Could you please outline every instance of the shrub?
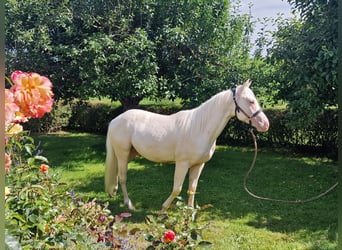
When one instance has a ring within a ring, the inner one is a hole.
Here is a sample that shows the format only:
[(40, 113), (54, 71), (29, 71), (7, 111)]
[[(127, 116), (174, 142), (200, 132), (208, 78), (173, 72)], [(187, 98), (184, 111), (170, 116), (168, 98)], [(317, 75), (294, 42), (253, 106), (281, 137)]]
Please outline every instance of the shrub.
[[(337, 159), (337, 110), (327, 110), (318, 117), (317, 121), (302, 128), (294, 129), (289, 127), (289, 118), (287, 110), (266, 109), (265, 112), (271, 123), (269, 131), (265, 133), (258, 134), (258, 144), (271, 147), (285, 147), (308, 152), (322, 156), (327, 156), (333, 159)], [(123, 112), (123, 107), (114, 107), (108, 104), (91, 102), (75, 102), (68, 105), (63, 105), (59, 104), (57, 110), (42, 119), (35, 119), (29, 122), (29, 126), (25, 127), (34, 132), (48, 132), (55, 131), (59, 129), (65, 129), (73, 131), (86, 132), (100, 134), (106, 134), (108, 125), (110, 121)], [(218, 144), (229, 145), (240, 145), (244, 146), (251, 145), (252, 141), (248, 132), (248, 124), (243, 123), (234, 118), (232, 118), (218, 139)], [(173, 107), (162, 105), (146, 105), (139, 108), (158, 113), (165, 114), (170, 114), (178, 111), (181, 107)]]
[(28, 121), (28, 122), (24, 124), (24, 129), (35, 133), (46, 133), (57, 132), (62, 130), (66, 128), (69, 124), (69, 120), (71, 116), (71, 112), (70, 105), (60, 102), (54, 105), (54, 109), (43, 117), (39, 119), (32, 119)]
[[(270, 129), (266, 132), (257, 134), (259, 145), (274, 147), (285, 147), (303, 151), (312, 154), (318, 154), (321, 156), (327, 156), (333, 159), (337, 159), (337, 110), (328, 110), (320, 115), (315, 123), (310, 124), (303, 128), (294, 129), (287, 126), (289, 117), (286, 110), (266, 110), (265, 112), (270, 121)], [(235, 118), (233, 118), (226, 127), (218, 139), (218, 143), (232, 145), (242, 145), (244, 146), (252, 144), (252, 139), (247, 129), (248, 125), (239, 121)]]
[(71, 116), (69, 120), (68, 129), (76, 131), (86, 132), (100, 134), (106, 134), (108, 125), (110, 121), (122, 112), (122, 108), (120, 107), (115, 109), (108, 105), (100, 103), (96, 103), (76, 102), (71, 105)]
[(12, 74), (11, 78), (14, 83), (11, 89), (5, 89), (5, 111), (6, 115), (5, 124), (6, 129), (5, 146), (5, 217), (6, 239), (7, 248), (14, 244), (21, 245), (22, 249), (48, 249), (52, 248), (73, 249), (110, 249), (120, 247), (125, 240), (122, 236), (122, 228), (118, 223), (125, 217), (131, 214), (121, 214), (114, 217), (107, 208), (108, 204), (103, 204), (87, 198), (76, 196), (73, 192), (69, 192), (67, 186), (59, 181), (58, 176), (52, 173), (47, 158), (41, 155), (40, 149), (35, 146), (34, 141), (18, 122), (26, 122), (32, 118), (41, 118), (47, 112), (51, 111), (53, 94), (49, 89), (53, 86), (48, 79), (35, 73), (28, 73), (17, 71)]
[(196, 221), (198, 212), (210, 206), (204, 206), (201, 208), (192, 208), (185, 205), (182, 199), (179, 196), (176, 205), (176, 209), (172, 215), (172, 216), (165, 215), (153, 216), (151, 215), (146, 217), (146, 221), (148, 228), (145, 234), (145, 238), (150, 244), (146, 249), (150, 250), (157, 249), (194, 249), (197, 247), (206, 247), (211, 246), (211, 243), (202, 239), (202, 231), (209, 226), (208, 225), (200, 226)]

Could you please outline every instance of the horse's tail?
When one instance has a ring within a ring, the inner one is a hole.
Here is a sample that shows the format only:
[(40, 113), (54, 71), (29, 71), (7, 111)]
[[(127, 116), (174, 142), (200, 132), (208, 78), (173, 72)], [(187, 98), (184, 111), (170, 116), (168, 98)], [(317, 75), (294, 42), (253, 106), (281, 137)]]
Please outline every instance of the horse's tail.
[(114, 196), (116, 193), (118, 189), (118, 164), (117, 159), (113, 146), (111, 142), (110, 128), (109, 126), (106, 141), (106, 151), (105, 172), (105, 190), (110, 196)]

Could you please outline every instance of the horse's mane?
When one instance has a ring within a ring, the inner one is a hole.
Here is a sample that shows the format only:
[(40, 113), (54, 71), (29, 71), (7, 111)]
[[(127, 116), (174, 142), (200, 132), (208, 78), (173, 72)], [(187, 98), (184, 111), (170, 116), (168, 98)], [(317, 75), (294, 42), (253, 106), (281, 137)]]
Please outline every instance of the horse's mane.
[[(221, 113), (227, 110), (227, 106), (230, 95), (228, 90), (218, 93), (197, 107), (191, 110), (188, 110), (182, 125), (188, 127), (186, 128), (191, 128), (191, 132), (199, 131), (203, 131), (212, 117), (218, 113)], [(223, 119), (225, 119), (225, 116), (221, 114), (218, 115)]]

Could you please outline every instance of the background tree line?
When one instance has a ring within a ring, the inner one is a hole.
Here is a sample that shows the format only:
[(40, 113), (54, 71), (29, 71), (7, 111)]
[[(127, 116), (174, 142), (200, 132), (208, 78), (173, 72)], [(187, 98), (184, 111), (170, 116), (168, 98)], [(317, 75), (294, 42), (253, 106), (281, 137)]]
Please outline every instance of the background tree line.
[[(6, 71), (8, 75), (14, 70), (35, 71), (52, 79), (56, 98), (66, 101), (75, 99), (86, 100), (92, 97), (108, 97), (112, 100), (119, 100), (125, 108), (135, 107), (143, 98), (157, 99), (166, 98), (171, 99), (180, 98), (185, 106), (190, 107), (197, 105), (219, 91), (230, 88), (248, 78), (252, 79), (254, 83), (253, 88), (262, 102), (274, 102), (282, 100), (288, 103), (288, 125), (305, 128), (309, 123), (315, 121), (320, 114), (337, 107), (337, 0), (288, 0), (297, 14), (297, 18), (276, 20), (278, 30), (272, 33), (272, 45), (266, 40), (262, 33), (257, 41), (251, 41), (251, 34), (253, 27), (250, 14), (240, 14), (240, 3), (227, 0), (131, 0), (124, 1), (96, 0), (5, 0), (6, 58)], [(259, 46), (253, 56), (251, 50), (254, 45)], [(261, 52), (265, 45), (268, 49), (264, 56)]]

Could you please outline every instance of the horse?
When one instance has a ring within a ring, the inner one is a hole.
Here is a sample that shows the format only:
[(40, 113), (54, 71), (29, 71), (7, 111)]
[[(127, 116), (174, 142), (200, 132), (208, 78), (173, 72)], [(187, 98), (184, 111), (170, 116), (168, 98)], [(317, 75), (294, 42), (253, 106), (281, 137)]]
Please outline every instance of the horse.
[(266, 132), (269, 127), (268, 119), (260, 107), (253, 92), (250, 88), (251, 81), (247, 80), (244, 84), (231, 89), (220, 92), (196, 108), (189, 110), (183, 110), (170, 115), (164, 115), (137, 109), (131, 109), (118, 116), (109, 123), (106, 140), (105, 181), (105, 191), (112, 197), (116, 194), (119, 182), (124, 198), (124, 204), (131, 210), (136, 210), (129, 197), (126, 185), (128, 166), (128, 162), (136, 156), (141, 156), (151, 161), (160, 163), (175, 162), (175, 167), (173, 189), (170, 195), (162, 205), (161, 213), (165, 213), (173, 201), (180, 194), (186, 174), (189, 170), (188, 203), (189, 208), (194, 206), (194, 199), (199, 178), (206, 162), (210, 160), (214, 153), (216, 145), (216, 140), (230, 119), (235, 115), (240, 121), (249, 123), (260, 132)]

